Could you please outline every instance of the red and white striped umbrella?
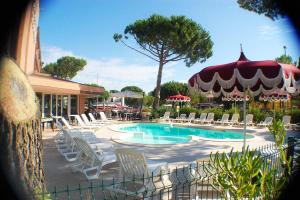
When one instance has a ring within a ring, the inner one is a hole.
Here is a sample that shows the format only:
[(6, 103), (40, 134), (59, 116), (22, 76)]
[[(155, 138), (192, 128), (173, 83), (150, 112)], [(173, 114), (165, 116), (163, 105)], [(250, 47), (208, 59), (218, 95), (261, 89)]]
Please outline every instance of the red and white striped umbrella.
[(262, 101), (273, 101), (271, 102), (278, 101), (283, 101), (285, 102), (289, 100), (290, 98), (290, 94), (286, 93), (288, 92), (284, 92), (278, 91), (280, 92), (274, 92), (270, 94), (266, 95), (264, 94), (260, 95), (259, 100)]
[(165, 100), (168, 102), (190, 102), (191, 98), (190, 100), (190, 97), (182, 95), (178, 93), (177, 95), (170, 96)]
[(239, 59), (235, 62), (207, 67), (194, 75), (189, 79), (188, 84), (190, 90), (204, 94), (212, 92), (215, 97), (219, 97), (221, 95), (228, 96), (235, 90), (241, 93), (248, 91), (251, 96), (257, 96), (261, 94), (270, 94), (275, 91), (281, 90), (290, 93), (299, 93), (300, 83), (300, 70), (293, 65), (287, 64), (282, 64), (275, 61), (268, 60), (260, 61), (249, 61), (242, 51)]
[[(233, 91), (233, 92), (228, 95), (222, 97), (222, 100), (225, 101), (244, 101), (244, 96), (245, 96), (244, 93), (241, 93), (236, 90)], [(250, 96), (248, 95), (246, 95), (246, 99), (245, 100), (248, 101), (250, 100)]]
[[(299, 93), (300, 83), (300, 70), (293, 65), (287, 64), (282, 64), (272, 60), (256, 61), (251, 61), (247, 59), (242, 50), (240, 56), (237, 61), (225, 64), (206, 67), (202, 70), (191, 77), (188, 82), (189, 89), (193, 92), (197, 92), (203, 95), (211, 93), (216, 97), (222, 96), (230, 96), (234, 90), (244, 94), (245, 97), (248, 93), (252, 96), (257, 96), (261, 94), (268, 95), (275, 91), (285, 91), (288, 93)], [(244, 149), (246, 144), (246, 123), (244, 123)], [(246, 117), (246, 98), (244, 101), (244, 120)]]

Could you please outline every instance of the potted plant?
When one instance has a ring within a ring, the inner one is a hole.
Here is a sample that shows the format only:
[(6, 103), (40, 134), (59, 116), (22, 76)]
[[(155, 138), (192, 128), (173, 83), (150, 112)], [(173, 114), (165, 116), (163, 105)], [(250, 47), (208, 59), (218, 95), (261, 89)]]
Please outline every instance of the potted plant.
[(149, 119), (149, 117), (151, 114), (151, 109), (149, 108), (143, 108), (142, 111), (142, 119)]

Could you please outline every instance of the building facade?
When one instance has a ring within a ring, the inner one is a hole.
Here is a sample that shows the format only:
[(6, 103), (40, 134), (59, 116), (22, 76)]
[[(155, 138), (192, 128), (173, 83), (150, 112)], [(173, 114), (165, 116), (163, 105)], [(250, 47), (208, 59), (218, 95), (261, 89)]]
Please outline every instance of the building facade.
[(38, 25), (40, 9), (39, 0), (33, 0), (28, 6), (24, 15), (21, 20), (18, 32), (16, 37), (17, 41), (15, 48), (15, 60), (22, 70), (27, 76), (29, 81), (37, 95), (39, 99), (42, 118), (52, 116), (67, 116), (71, 114), (80, 114), (84, 112), (86, 100), (90, 97), (97, 95), (101, 95), (104, 91), (104, 87), (99, 87), (89, 86), (75, 82), (52, 77), (48, 74), (42, 73), (40, 38), (39, 37), (40, 32)]

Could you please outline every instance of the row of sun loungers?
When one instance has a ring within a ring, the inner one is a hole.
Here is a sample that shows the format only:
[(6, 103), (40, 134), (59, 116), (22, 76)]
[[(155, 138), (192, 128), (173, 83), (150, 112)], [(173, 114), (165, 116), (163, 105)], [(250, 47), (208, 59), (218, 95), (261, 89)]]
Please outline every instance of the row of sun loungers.
[[(205, 124), (226, 125), (240, 125), (240, 126), (244, 125), (244, 121), (239, 122), (239, 114), (233, 114), (231, 118), (232, 119), (229, 119), (230, 115), (228, 114), (223, 114), (222, 118), (215, 121), (214, 118), (214, 113), (201, 113), (200, 117), (199, 118), (195, 118), (195, 113), (190, 113), (188, 117), (186, 117), (186, 114), (181, 114), (178, 118), (174, 119), (170, 118), (170, 112), (165, 112), (164, 116), (159, 119), (162, 121), (177, 123), (182, 123), (186, 122), (191, 123)], [(255, 125), (259, 127), (266, 127), (272, 124), (273, 118), (274, 117), (266, 117), (264, 121), (262, 121), (256, 124), (253, 121), (253, 114), (247, 114), (246, 117), (246, 125), (249, 126), (253, 126)], [(291, 119), (291, 116), (287, 115), (282, 117), (283, 122), (285, 126), (285, 127), (289, 128), (294, 125), (290, 123)]]

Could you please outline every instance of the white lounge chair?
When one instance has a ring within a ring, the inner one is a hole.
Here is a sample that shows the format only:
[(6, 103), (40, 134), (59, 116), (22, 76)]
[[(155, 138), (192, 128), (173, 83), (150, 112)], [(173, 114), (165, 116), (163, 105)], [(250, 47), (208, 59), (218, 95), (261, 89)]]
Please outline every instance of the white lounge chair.
[(104, 156), (102, 155), (97, 155), (97, 153), (90, 147), (88, 143), (81, 138), (75, 137), (73, 138), (80, 151), (78, 155), (77, 162), (71, 166), (74, 171), (79, 171), (83, 173), (89, 181), (90, 180), (96, 179), (99, 177), (103, 164)]
[(228, 120), (228, 122), (224, 122), (224, 124), (233, 125), (240, 123), (238, 122), (239, 116), (240, 115), (236, 113), (232, 115), (231, 120)]
[(107, 122), (111, 122), (112, 120), (112, 118), (107, 118), (104, 112), (100, 112), (100, 117), (102, 121)]
[[(246, 117), (246, 125), (249, 126), (247, 125), (251, 126), (254, 125), (253, 120), (253, 114), (247, 114)], [(244, 120), (240, 123), (238, 124), (240, 125), (244, 125)]]
[(163, 121), (169, 121), (170, 119), (170, 113), (171, 112), (167, 111), (165, 112), (163, 117), (160, 117), (160, 120)]
[(208, 113), (206, 120), (202, 123), (209, 123), (207, 124), (212, 123), (214, 122), (214, 113)]
[(90, 125), (94, 125), (101, 126), (105, 124), (102, 122), (97, 121), (99, 122), (93, 122), (89, 121), (89, 120), (86, 115), (87, 114), (82, 113), (84, 114), (81, 114), (81, 117), (85, 124)]
[(175, 119), (171, 119), (172, 122), (182, 122), (182, 121), (187, 119), (186, 116), (186, 114), (182, 113), (184, 114), (180, 114), (180, 116)]
[(195, 119), (194, 122), (197, 123), (204, 123), (206, 119), (207, 115), (207, 113), (201, 113), (200, 118)]
[(272, 125), (273, 117), (266, 117), (264, 121), (261, 121), (261, 122), (257, 124), (257, 126), (262, 127), (266, 127)]
[(190, 123), (195, 120), (195, 117), (196, 113), (192, 112), (192, 114), (191, 112), (187, 118), (183, 120), (183, 122), (187, 122)]
[(102, 127), (102, 125), (87, 124), (83, 121), (79, 115), (75, 115), (75, 118), (78, 123), (79, 126), (83, 128), (96, 129), (98, 129)]
[(290, 124), (291, 120), (291, 116), (290, 115), (287, 115), (283, 116), (283, 117), (282, 121), (284, 125), (284, 127), (289, 128), (291, 128), (291, 122)]
[(110, 121), (96, 120), (93, 114), (92, 113), (88, 113), (89, 116), (92, 122), (93, 122), (99, 123), (106, 124), (110, 123)]
[(132, 149), (121, 148), (115, 150), (115, 152), (120, 169), (119, 170), (119, 180), (122, 181), (131, 180), (130, 184), (133, 184), (132, 180), (134, 176), (134, 184), (136, 184), (136, 187), (126, 188), (126, 184), (124, 187), (124, 183), (117, 186), (118, 187), (111, 188), (111, 191), (115, 193), (121, 193), (125, 194), (129, 196), (133, 196), (141, 198), (145, 198), (150, 197), (153, 193), (151, 192), (159, 193), (162, 189), (166, 189), (169, 184), (171, 186), (168, 173), (168, 166), (166, 162), (156, 162), (150, 161), (145, 159), (144, 153), (136, 151)]
[(217, 124), (221, 125), (227, 123), (229, 118), (229, 114), (223, 114), (222, 118), (217, 120), (218, 121), (214, 121), (215, 124)]

